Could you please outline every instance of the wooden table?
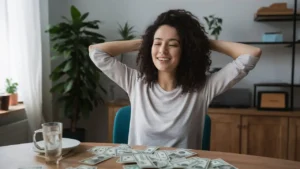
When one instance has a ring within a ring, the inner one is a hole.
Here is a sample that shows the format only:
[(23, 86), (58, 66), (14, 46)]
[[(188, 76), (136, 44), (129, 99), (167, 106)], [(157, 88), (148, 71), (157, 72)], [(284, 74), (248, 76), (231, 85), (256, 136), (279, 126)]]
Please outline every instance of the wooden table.
[[(59, 165), (47, 166), (43, 158), (37, 156), (37, 153), (34, 152), (32, 148), (32, 143), (23, 144), (15, 145), (0, 147), (0, 169), (16, 169), (19, 167), (31, 166), (36, 165), (44, 165), (45, 169), (64, 169), (68, 167), (75, 167), (80, 165), (79, 160), (92, 156), (93, 155), (86, 151), (88, 149), (94, 146), (103, 146), (105, 145), (116, 146), (116, 144), (102, 143), (81, 143), (81, 145), (72, 151), (76, 152), (73, 156), (67, 157), (62, 160)], [(300, 169), (300, 162), (278, 159), (263, 157), (246, 155), (230, 153), (214, 152), (208, 151), (192, 150), (197, 153), (199, 157), (215, 159), (213, 158), (221, 158), (240, 169)], [(113, 158), (102, 163), (98, 164), (98, 169), (102, 169), (107, 168), (113, 169), (122, 168), (122, 164), (116, 163), (117, 158)], [(132, 148), (136, 149), (143, 149), (146, 147), (138, 146)], [(163, 149), (172, 149), (170, 148), (160, 148)]]

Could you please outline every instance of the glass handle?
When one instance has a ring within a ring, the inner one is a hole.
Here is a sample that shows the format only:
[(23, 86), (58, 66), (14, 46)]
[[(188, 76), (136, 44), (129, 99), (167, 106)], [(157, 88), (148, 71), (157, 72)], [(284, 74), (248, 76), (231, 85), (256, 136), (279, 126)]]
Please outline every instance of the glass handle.
[(41, 129), (34, 131), (33, 140), (33, 142), (36, 148), (40, 150), (44, 150), (44, 148), (41, 148), (36, 142), (36, 134), (38, 133), (42, 133), (42, 129)]

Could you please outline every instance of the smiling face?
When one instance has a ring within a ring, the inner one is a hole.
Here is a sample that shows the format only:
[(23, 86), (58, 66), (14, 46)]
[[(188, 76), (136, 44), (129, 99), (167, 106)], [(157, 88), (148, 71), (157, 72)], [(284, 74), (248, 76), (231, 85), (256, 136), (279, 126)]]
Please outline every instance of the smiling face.
[(151, 51), (152, 55), (152, 59), (155, 66), (158, 70), (160, 72), (164, 72), (173, 73), (175, 72), (180, 60), (181, 54), (180, 38), (179, 37), (176, 29), (173, 27), (167, 25), (163, 25), (158, 28), (155, 33)]

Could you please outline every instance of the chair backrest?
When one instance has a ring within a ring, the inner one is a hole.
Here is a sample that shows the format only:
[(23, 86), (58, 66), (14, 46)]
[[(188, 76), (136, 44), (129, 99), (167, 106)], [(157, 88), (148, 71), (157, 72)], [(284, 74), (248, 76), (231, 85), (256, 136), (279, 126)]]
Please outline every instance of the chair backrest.
[[(128, 142), (128, 137), (130, 121), (131, 112), (131, 108), (130, 106), (127, 106), (120, 108), (116, 114), (114, 122), (113, 137), (113, 143), (121, 144), (127, 144)], [(203, 135), (202, 144), (202, 150), (210, 150), (210, 143), (211, 125), (211, 121), (210, 117), (206, 114), (205, 119), (204, 131)]]
[(116, 114), (114, 121), (113, 136), (113, 143), (122, 144), (120, 143), (127, 144), (128, 142), (128, 137), (130, 121), (131, 112), (131, 108), (130, 106), (126, 106), (121, 108), (120, 108)]

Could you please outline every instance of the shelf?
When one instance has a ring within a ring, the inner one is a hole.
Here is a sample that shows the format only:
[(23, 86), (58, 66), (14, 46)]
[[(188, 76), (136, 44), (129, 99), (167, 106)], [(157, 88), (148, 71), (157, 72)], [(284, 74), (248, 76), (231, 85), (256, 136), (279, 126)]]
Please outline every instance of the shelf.
[[(285, 41), (283, 42), (240, 42), (238, 43), (249, 44), (256, 44), (269, 45), (284, 44), (292, 44), (293, 42)], [(300, 42), (295, 42), (296, 43), (300, 43)]]
[[(290, 15), (256, 15), (254, 18), (255, 21), (260, 22), (276, 21), (293, 21), (294, 17), (294, 15), (292, 14)], [(300, 16), (298, 13), (296, 19), (296, 20), (300, 20)]]
[[(265, 86), (280, 87), (292, 87), (292, 85), (287, 83), (258, 83), (253, 85), (256, 87), (257, 86)], [(294, 87), (300, 87), (300, 84), (294, 84)]]

